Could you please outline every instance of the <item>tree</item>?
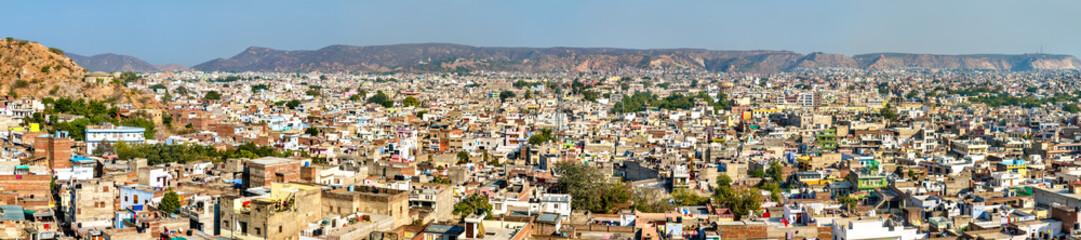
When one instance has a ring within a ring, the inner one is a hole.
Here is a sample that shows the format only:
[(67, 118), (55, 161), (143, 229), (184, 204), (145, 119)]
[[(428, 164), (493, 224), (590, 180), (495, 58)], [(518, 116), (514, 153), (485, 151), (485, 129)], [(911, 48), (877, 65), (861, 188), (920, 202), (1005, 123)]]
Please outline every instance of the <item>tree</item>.
[(256, 85), (252, 85), (251, 87), (251, 91), (254, 92), (260, 92), (269, 90), (269, 87), (265, 84), (258, 84)]
[(508, 98), (512, 98), (516, 97), (516, 94), (513, 92), (507, 90), (503, 90), (505, 91), (500, 92), (499, 97), (501, 101), (501, 102)]
[(358, 95), (362, 98), (367, 96), (368, 91), (360, 87), (357, 88), (357, 94), (355, 95)]
[(890, 121), (895, 121), (899, 118), (898, 114), (894, 111), (891, 105), (887, 103), (880, 111), (880, 114), (886, 119)]
[(206, 93), (203, 98), (207, 100), (219, 100), (221, 99), (221, 95), (219, 92), (215, 91), (210, 91)]
[(783, 167), (780, 162), (775, 160), (771, 162), (768, 170), (768, 174), (773, 182), (777, 183), (781, 183), (783, 180), (783, 174), (784, 172)]
[(526, 99), (531, 99), (533, 96), (532, 90), (527, 89), (524, 94), (523, 98)]
[(460, 164), (469, 162), (469, 155), (468, 153), (464, 151), (461, 151), (457, 153), (458, 163)]
[(587, 90), (588, 91), (583, 91), (582, 94), (584, 99), (591, 102), (595, 102), (598, 98), (601, 95), (597, 92), (593, 91), (589, 91)]
[(186, 88), (182, 86), (175, 88), (174, 91), (174, 92), (178, 94), (183, 96), (188, 94), (189, 92), (190, 91)]
[(316, 128), (312, 127), (308, 127), (310, 128), (305, 129), (305, 134), (312, 136), (316, 136), (320, 134), (320, 130)]
[(477, 194), (473, 194), (465, 198), (461, 201), (455, 204), (453, 209), (453, 214), (457, 215), (463, 219), (468, 216), (472, 214), (486, 214), (486, 219), (490, 219), (492, 216), (491, 212), (492, 210), (492, 206), (489, 202), (488, 198)]
[(732, 179), (727, 175), (719, 175), (716, 181), (717, 181), (718, 188), (719, 187), (730, 187), (732, 182)]
[(177, 193), (170, 188), (168, 192), (163, 196), (158, 208), (161, 211), (168, 213), (175, 213), (180, 207), (179, 197)]
[(641, 212), (656, 213), (670, 211), (675, 207), (663, 195), (665, 194), (663, 189), (643, 187), (645, 188), (636, 188), (632, 197), (633, 204), (631, 207)]
[(552, 130), (550, 129), (542, 129), (540, 133), (532, 135), (528, 140), (529, 143), (533, 145), (538, 145), (546, 143), (552, 140)]
[(1064, 111), (1066, 111), (1070, 113), (1076, 113), (1081, 112), (1081, 106), (1080, 108), (1077, 104), (1069, 103), (1071, 104), (1067, 104), (1063, 107)]
[(572, 203), (572, 208), (579, 209), (600, 213), (611, 213), (617, 210), (617, 206), (630, 200), (630, 193), (624, 185), (620, 182), (610, 183), (604, 180), (609, 178), (598, 169), (584, 164), (564, 162), (556, 164), (555, 171), (560, 177), (556, 184), (556, 189), (571, 195), (574, 200)]
[(841, 203), (850, 212), (854, 212), (856, 207), (858, 203), (858, 200), (848, 195), (840, 195), (837, 199), (837, 201)]
[(291, 109), (295, 109), (300, 106), (301, 102), (298, 100), (294, 99), (289, 101), (284, 104)]
[(684, 189), (678, 189), (672, 193), (672, 198), (677, 205), (682, 206), (693, 206), (700, 205), (710, 202), (708, 197), (699, 196), (692, 192), (688, 190)]
[(762, 169), (758, 169), (753, 172), (752, 172), (750, 176), (753, 177), (758, 178), (762, 178), (766, 177), (766, 173)]
[(404, 99), (403, 100), (402, 105), (406, 107), (417, 107), (421, 106), (421, 102), (416, 98), (412, 96), (409, 96)]
[(388, 95), (387, 95), (382, 91), (377, 91), (377, 93), (371, 97), (370, 96), (367, 100), (368, 103), (372, 103), (381, 105), (384, 107), (388, 108), (393, 106), (393, 102), (390, 99)]
[(362, 100), (362, 97), (359, 95), (351, 95), (349, 98), (350, 101), (356, 102)]
[(727, 208), (731, 210), (735, 216), (735, 220), (739, 220), (754, 210), (758, 210), (761, 205), (759, 190), (755, 188), (749, 188), (733, 189), (729, 187), (721, 187), (715, 192), (714, 197), (719, 208)]
[(305, 94), (309, 96), (316, 97), (320, 96), (320, 90), (310, 89), (305, 91)]

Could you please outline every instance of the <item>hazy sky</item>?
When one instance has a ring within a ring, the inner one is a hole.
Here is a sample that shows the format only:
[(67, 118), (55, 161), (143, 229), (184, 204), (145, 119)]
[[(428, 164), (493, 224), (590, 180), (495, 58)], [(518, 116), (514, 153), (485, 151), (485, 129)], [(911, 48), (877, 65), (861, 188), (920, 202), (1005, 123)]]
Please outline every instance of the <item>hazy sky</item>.
[(333, 44), (364, 45), (439, 42), (486, 46), (542, 47), (699, 48), (721, 50), (745, 50), (762, 49), (851, 54), (888, 52), (963, 54), (976, 53), (1028, 53), (1038, 51), (1042, 44), (1044, 52), (1081, 55), (1081, 1), (1069, 0), (887, 1), (867, 0), (851, 1), (817, 0), (768, 1), (758, 0), (736, 1), (597, 1), (587, 0), (567, 1), (537, 0), (469, 1), (447, 0), (332, 1), (316, 0), (294, 1), (28, 1), (0, 0), (0, 35), (30, 40), (84, 55), (115, 53), (135, 56), (154, 64), (176, 63), (192, 65), (220, 57), (227, 58), (252, 45), (287, 50), (316, 49)]

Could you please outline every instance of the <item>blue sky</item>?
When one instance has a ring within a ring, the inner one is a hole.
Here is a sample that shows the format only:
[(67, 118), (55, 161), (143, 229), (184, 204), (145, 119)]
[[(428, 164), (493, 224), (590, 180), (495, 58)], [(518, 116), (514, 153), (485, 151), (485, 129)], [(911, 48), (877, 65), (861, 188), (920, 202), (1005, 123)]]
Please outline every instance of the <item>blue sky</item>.
[(193, 65), (219, 57), (227, 58), (252, 45), (287, 50), (316, 49), (332, 44), (365, 45), (439, 42), (486, 46), (541, 47), (700, 48), (720, 50), (746, 50), (761, 49), (852, 54), (889, 52), (960, 54), (983, 53), (1031, 53), (1043, 46), (1044, 52), (1081, 55), (1081, 1), (1059, 0), (1040, 1), (970, 0), (946, 1), (843, 1), (839, 0), (745, 1), (639, 1), (635, 0), (523, 1), (414, 0), (404, 1), (199, 1), (24, 1), (0, 0), (0, 35), (30, 40), (84, 55), (115, 53), (135, 56), (154, 64), (175, 63)]

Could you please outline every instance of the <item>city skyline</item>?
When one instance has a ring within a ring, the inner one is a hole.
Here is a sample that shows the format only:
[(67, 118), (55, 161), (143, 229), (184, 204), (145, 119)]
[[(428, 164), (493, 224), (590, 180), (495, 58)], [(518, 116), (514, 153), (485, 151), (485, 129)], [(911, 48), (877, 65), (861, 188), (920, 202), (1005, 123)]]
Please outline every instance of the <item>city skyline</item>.
[[(1040, 52), (1081, 56), (1081, 46), (1070, 43), (1081, 36), (1081, 31), (1059, 28), (1061, 23), (1081, 21), (1081, 17), (1068, 12), (1081, 4), (1064, 0), (1035, 3), (1003, 1), (913, 2), (787, 2), (767, 1), (745, 2), (683, 2), (676, 4), (645, 2), (613, 2), (609, 1), (499, 2), (494, 1), (385, 3), (331, 1), (318, 3), (237, 1), (224, 3), (195, 1), (180, 3), (5, 2), (0, 5), (16, 10), (0, 18), (6, 36), (35, 41), (82, 55), (113, 53), (134, 56), (154, 64), (177, 63), (190, 66), (217, 58), (228, 58), (250, 46), (289, 50), (312, 50), (335, 44), (362, 46), (413, 43), (450, 43), (484, 47), (602, 47), (638, 49), (697, 48), (716, 50), (787, 50), (801, 53), (822, 52), (848, 55), (885, 52), (950, 54), (971, 54), (992, 53), (1015, 54)], [(52, 14), (41, 14), (41, 9), (51, 9)]]

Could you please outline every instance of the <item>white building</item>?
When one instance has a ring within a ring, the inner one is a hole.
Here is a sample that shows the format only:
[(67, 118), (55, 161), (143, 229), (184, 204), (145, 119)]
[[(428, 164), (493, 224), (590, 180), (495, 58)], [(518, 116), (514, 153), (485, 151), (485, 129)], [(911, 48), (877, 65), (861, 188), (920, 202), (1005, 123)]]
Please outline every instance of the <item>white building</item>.
[(835, 220), (833, 224), (833, 239), (838, 240), (883, 239), (910, 240), (915, 239), (919, 236), (916, 228), (906, 228), (900, 224), (896, 224), (891, 221), (886, 221), (878, 219), (872, 219), (868, 220), (863, 220), (851, 221), (846, 224), (840, 224)]
[(144, 133), (145, 129), (137, 127), (119, 126), (98, 125), (96, 126), (87, 126), (86, 130), (87, 154), (91, 154), (104, 142), (114, 143), (117, 142), (122, 141), (133, 144), (137, 143), (141, 143), (145, 141)]

